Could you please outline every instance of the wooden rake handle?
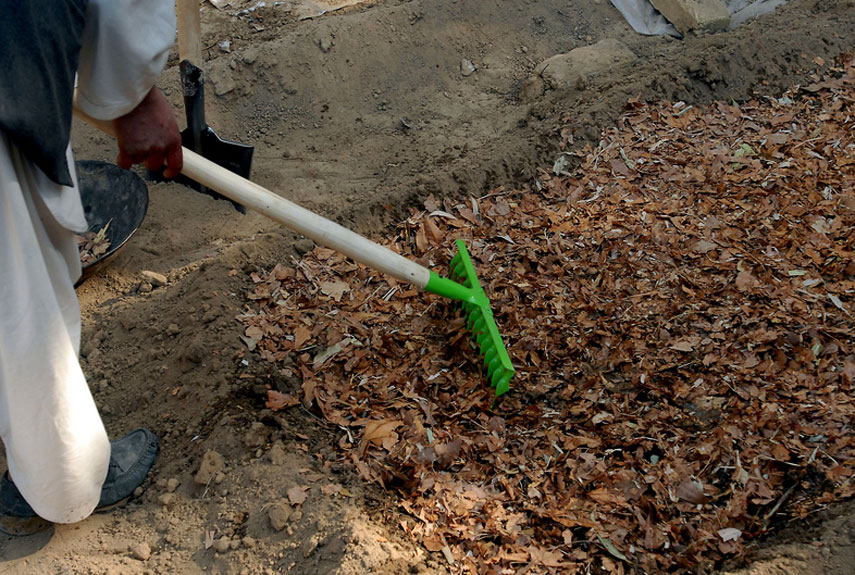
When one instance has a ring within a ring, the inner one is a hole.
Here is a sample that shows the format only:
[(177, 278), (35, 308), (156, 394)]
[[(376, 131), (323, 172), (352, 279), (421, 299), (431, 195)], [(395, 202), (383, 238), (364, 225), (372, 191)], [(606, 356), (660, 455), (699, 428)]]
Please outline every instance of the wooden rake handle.
[[(311, 239), (317, 243), (341, 253), (356, 261), (407, 283), (423, 288), (429, 283), (431, 272), (426, 268), (348, 229), (278, 195), (210, 161), (190, 150), (183, 148), (183, 175), (246, 207), (254, 210)], [(115, 136), (112, 123), (93, 119), (75, 107), (75, 115), (110, 135)]]

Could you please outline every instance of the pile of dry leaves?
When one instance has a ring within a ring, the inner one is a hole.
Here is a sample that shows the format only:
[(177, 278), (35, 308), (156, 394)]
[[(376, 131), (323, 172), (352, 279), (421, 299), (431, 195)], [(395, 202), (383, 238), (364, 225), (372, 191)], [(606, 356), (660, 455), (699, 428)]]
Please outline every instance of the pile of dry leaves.
[(252, 276), (255, 284), (244, 316), (246, 343), (285, 375), (300, 377), (302, 389), (271, 389), (267, 406), (277, 410), (301, 401), (342, 429), (340, 446), (365, 478), (400, 493), (401, 528), (466, 573), (575, 573), (598, 567), (609, 573), (679, 571), (713, 563), (736, 553), (787, 517), (799, 517), (855, 493), (855, 333), (855, 68), (851, 63), (831, 70), (828, 78), (775, 99), (700, 108), (684, 104), (630, 104), (626, 115), (572, 174), (544, 174), (532, 191), (499, 191), (460, 203), (428, 200), (425, 211), (412, 214), (389, 246), (439, 270), (448, 264), (453, 238), (466, 239), (518, 372), (509, 394), (496, 403), (479, 370), (479, 358), (455, 304), (417, 292), (319, 247), (295, 265)]
[(81, 263), (84, 267), (95, 262), (108, 251), (111, 245), (111, 241), (106, 235), (109, 225), (109, 223), (96, 233), (93, 231), (88, 231), (82, 234), (76, 236)]

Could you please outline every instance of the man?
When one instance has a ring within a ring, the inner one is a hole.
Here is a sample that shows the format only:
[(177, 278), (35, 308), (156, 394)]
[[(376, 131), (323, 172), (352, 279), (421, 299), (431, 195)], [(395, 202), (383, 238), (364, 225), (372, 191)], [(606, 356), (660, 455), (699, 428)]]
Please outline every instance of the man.
[(10, 518), (40, 518), (55, 523), (74, 523), (98, 509), (126, 499), (142, 483), (157, 454), (157, 438), (149, 431), (141, 429), (110, 443), (78, 361), (81, 319), (74, 284), (82, 272), (75, 235), (86, 230), (69, 143), (72, 99), (76, 74), (79, 109), (96, 119), (114, 122), (119, 151), (117, 163), (125, 169), (138, 162), (153, 170), (167, 164), (166, 177), (177, 176), (182, 164), (180, 134), (170, 106), (154, 84), (164, 66), (176, 32), (173, 0), (0, 0), (0, 429), (9, 469), (0, 480), (0, 528), (16, 524)]

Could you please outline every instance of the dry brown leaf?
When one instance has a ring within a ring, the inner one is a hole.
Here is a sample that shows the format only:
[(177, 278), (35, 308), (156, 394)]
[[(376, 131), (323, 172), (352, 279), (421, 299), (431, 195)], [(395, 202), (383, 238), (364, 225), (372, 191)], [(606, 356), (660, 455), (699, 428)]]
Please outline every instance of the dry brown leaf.
[(321, 487), (321, 492), (327, 496), (341, 493), (343, 488), (340, 484), (326, 484)]
[(298, 326), (294, 331), (294, 349), (298, 350), (304, 348), (306, 343), (308, 342), (311, 336), (311, 331), (304, 326)]
[(425, 252), (428, 249), (429, 245), (425, 228), (425, 223), (420, 224), (416, 234), (415, 241), (418, 252), (421, 253)]
[(603, 504), (608, 504), (621, 506), (626, 504), (625, 498), (604, 488), (598, 488), (588, 493), (588, 497), (597, 502)]
[(274, 411), (279, 411), (286, 408), (294, 406), (299, 404), (299, 400), (295, 397), (293, 395), (284, 393), (274, 390), (267, 390), (267, 396), (266, 407)]
[(298, 506), (302, 505), (306, 501), (308, 497), (307, 492), (309, 488), (300, 486), (293, 486), (287, 490), (287, 495), (290, 503), (294, 506)]
[(530, 546), (528, 550), (530, 554), (532, 563), (548, 567), (560, 567), (564, 565), (562, 554), (558, 551), (552, 551), (534, 546)]
[[(476, 201), (430, 200), (427, 214), (414, 210), (386, 245), (408, 257), (419, 256), (448, 234), (465, 239), (518, 372), (508, 395), (495, 405), (462, 318), (437, 300), (378, 276), (328, 250), (308, 253), (297, 267), (252, 275), (244, 326), (260, 329), (258, 353), (286, 377), (301, 377), (304, 406), (343, 429), (338, 447), (365, 480), (396, 490), (409, 517), (404, 531), (471, 572), (580, 572), (592, 564), (616, 573), (689, 571), (741, 551), (748, 538), (722, 539), (717, 530), (731, 524), (757, 537), (769, 528), (763, 518), (782, 500), (781, 512), (800, 518), (831, 502), (855, 495), (855, 444), (847, 439), (855, 409), (855, 344), (849, 312), (854, 291), (855, 200), (850, 200), (855, 162), (844, 151), (855, 147), (852, 108), (855, 67), (782, 98), (698, 106), (633, 103), (621, 123), (604, 133), (602, 143), (587, 151), (567, 149), (581, 164), (573, 177), (541, 173), (535, 190), (495, 190)], [(341, 280), (351, 286), (348, 298), (317, 297), (316, 286)], [(333, 359), (315, 367), (313, 359), (350, 338)], [(447, 250), (432, 250), (429, 257), (438, 269), (449, 264)], [(273, 298), (288, 293), (287, 307)]]
[(741, 291), (748, 291), (752, 289), (758, 283), (756, 277), (750, 272), (752, 271), (746, 269), (740, 272), (737, 276), (735, 282), (736, 287)]
[(669, 348), (674, 350), (688, 352), (693, 351), (698, 342), (698, 338), (687, 337), (676, 341), (670, 344)]
[(424, 228), (427, 236), (430, 240), (433, 245), (440, 245), (444, 240), (444, 235), (434, 222), (432, 221), (430, 217), (426, 216), (424, 222)]
[(254, 326), (248, 326), (244, 333), (247, 337), (253, 339), (257, 341), (261, 340), (263, 336), (263, 332), (260, 327)]
[(703, 487), (693, 480), (686, 479), (677, 485), (675, 489), (675, 493), (679, 498), (694, 504), (698, 504), (705, 503), (709, 498), (704, 494)]
[(375, 445), (390, 449), (398, 439), (398, 434), (394, 431), (403, 424), (401, 421), (393, 420), (382, 420), (378, 421), (369, 421), (366, 425), (363, 434), (363, 444), (371, 443)]
[(349, 283), (342, 281), (326, 281), (320, 283), (321, 292), (333, 298), (336, 302), (340, 302), (343, 296), (349, 289)]
[(437, 552), (441, 550), (445, 545), (444, 541), (439, 537), (435, 535), (431, 535), (422, 538), (422, 543), (428, 551)]
[(698, 240), (691, 245), (692, 250), (698, 253), (705, 254), (717, 248), (717, 244), (704, 240)]

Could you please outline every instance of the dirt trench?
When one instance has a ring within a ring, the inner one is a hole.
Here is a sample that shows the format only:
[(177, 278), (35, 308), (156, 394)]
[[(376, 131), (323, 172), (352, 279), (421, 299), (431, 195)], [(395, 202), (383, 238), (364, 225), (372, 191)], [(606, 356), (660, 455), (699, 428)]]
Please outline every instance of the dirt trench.
[[(255, 145), (254, 181), (371, 236), (380, 236), (428, 196), (460, 198), (478, 196), (495, 187), (532, 183), (540, 170), (551, 168), (559, 153), (593, 144), (632, 98), (680, 100), (690, 104), (763, 97), (808, 80), (818, 63), (855, 49), (855, 8), (851, 0), (796, 0), (774, 14), (727, 34), (678, 40), (635, 35), (609, 2), (572, 0), (509, 1), (416, 0), (379, 2), (299, 21), (285, 4), (272, 4), (240, 16), (203, 4), (203, 29), (209, 79), (208, 120), (221, 136)], [(145, 425), (161, 436), (163, 451), (143, 494), (124, 509), (71, 526), (57, 526), (50, 537), (0, 542), (0, 573), (260, 574), (273, 573), (442, 573), (450, 569), (441, 553), (431, 553), (401, 536), (395, 495), (365, 484), (335, 449), (348, 431), (330, 426), (302, 407), (275, 414), (263, 407), (264, 387), (283, 383), (246, 348), (234, 317), (242, 311), (249, 273), (291, 261), (313, 245), (258, 215), (239, 215), (230, 205), (171, 183), (150, 184), (151, 204), (144, 226), (111, 265), (78, 288), (84, 315), (83, 365), (111, 436)], [(745, 573), (804, 573), (821, 564), (826, 573), (846, 573), (852, 540), (831, 535), (838, 523), (851, 525), (851, 508), (834, 509), (811, 530), (801, 526), (784, 545), (765, 548)], [(632, 63), (590, 75), (555, 90), (531, 76), (543, 59), (606, 39), (617, 39), (635, 55)], [(85, 126), (75, 125), (73, 144), (78, 159), (114, 159), (113, 142)], [(181, 108), (174, 56), (160, 83), (177, 110)], [(140, 277), (145, 269), (165, 275), (166, 286)]]

